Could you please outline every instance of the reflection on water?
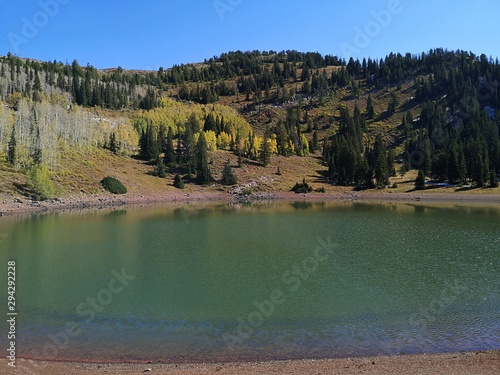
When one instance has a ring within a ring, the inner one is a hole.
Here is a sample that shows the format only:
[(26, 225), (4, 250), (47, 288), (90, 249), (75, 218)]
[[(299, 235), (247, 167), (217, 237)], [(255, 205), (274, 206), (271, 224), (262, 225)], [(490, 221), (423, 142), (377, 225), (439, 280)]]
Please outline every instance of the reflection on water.
[[(18, 345), (20, 356), (46, 358), (119, 361), (195, 361), (245, 359), (309, 358), (365, 355), (499, 349), (500, 320), (498, 314), (500, 303), (498, 287), (500, 206), (320, 202), (266, 203), (257, 204), (222, 204), (163, 206), (94, 211), (77, 211), (3, 220), (0, 224), (2, 262), (13, 259), (17, 261)], [(7, 291), (2, 289), (0, 296), (5, 302)]]

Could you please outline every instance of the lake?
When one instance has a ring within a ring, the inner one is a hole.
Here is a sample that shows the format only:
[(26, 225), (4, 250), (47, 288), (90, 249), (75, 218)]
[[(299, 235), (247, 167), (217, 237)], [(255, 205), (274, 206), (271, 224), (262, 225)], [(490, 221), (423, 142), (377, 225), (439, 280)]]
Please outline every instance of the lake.
[[(410, 353), (433, 353), (453, 351), (500, 349), (500, 251), (500, 206), (400, 204), (361, 202), (229, 204), (137, 207), (109, 210), (79, 211), (6, 218), (0, 221), (0, 259), (5, 271), (9, 260), (16, 261), (17, 354), (21, 357), (64, 360), (181, 362), (196, 361), (315, 358)], [(1, 301), (5, 307), (7, 302), (6, 273), (2, 272)], [(6, 319), (2, 319), (1, 331), (7, 333)], [(2, 332), (2, 344), (8, 345)]]

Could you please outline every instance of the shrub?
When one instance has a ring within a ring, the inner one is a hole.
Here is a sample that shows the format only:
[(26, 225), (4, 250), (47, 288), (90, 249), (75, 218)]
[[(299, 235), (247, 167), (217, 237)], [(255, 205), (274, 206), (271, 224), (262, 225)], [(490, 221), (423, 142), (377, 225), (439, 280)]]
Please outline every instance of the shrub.
[(105, 189), (114, 194), (126, 194), (127, 192), (127, 188), (118, 180), (112, 177), (109, 176), (104, 178), (101, 182), (102, 185)]
[(174, 178), (174, 184), (173, 182), (174, 187), (178, 188), (179, 189), (184, 189), (185, 187), (185, 185), (183, 181), (182, 180), (181, 176), (178, 174), (176, 174)]
[(52, 197), (54, 193), (54, 187), (52, 182), (50, 178), (50, 173), (48, 169), (45, 165), (41, 164), (37, 164), (31, 168), (28, 177), (28, 185), (32, 193), (33, 199), (39, 201), (48, 199)]
[(308, 193), (312, 192), (313, 188), (305, 181), (305, 178), (304, 178), (302, 183), (296, 183), (294, 187), (290, 190), (293, 191), (296, 193)]
[(321, 188), (317, 188), (315, 191), (319, 193), (326, 193), (326, 191), (324, 187), (319, 187)]

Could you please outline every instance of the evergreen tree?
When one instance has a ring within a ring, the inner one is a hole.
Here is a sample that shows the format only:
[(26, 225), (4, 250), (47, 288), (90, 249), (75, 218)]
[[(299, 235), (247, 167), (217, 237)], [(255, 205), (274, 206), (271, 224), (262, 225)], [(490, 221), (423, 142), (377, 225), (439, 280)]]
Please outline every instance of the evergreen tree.
[(431, 175), (432, 171), (432, 164), (431, 147), (430, 140), (427, 135), (424, 139), (423, 150), (424, 161), (423, 159), (423, 169), (426, 176), (427, 176)]
[(201, 133), (198, 142), (196, 146), (196, 179), (198, 184), (210, 184), (213, 180), (208, 164), (208, 157), (207, 144), (206, 139), (204, 133)]
[(271, 150), (269, 142), (268, 128), (264, 133), (264, 138), (260, 149), (259, 156), (260, 161), (263, 166), (265, 167), (270, 163), (271, 157)]
[(166, 176), (166, 168), (164, 163), (163, 158), (159, 157), (157, 159), (156, 165), (156, 169), (155, 174), (159, 177), (161, 178), (165, 178)]
[(425, 174), (423, 170), (421, 169), (419, 169), (418, 174), (418, 176), (415, 182), (415, 189), (418, 190), (424, 190), (425, 188)]
[(489, 186), (493, 188), (495, 188), (499, 187), (499, 184), (495, 169), (493, 167), (490, 172), (490, 179)]
[(313, 135), (313, 139), (312, 144), (311, 153), (314, 153), (319, 149), (318, 134), (317, 130), (314, 130)]
[(391, 95), (390, 101), (389, 102), (387, 111), (389, 115), (391, 115), (395, 113), (398, 105), (396, 94), (393, 92)]
[[(165, 147), (164, 162), (166, 166), (170, 166), (174, 163), (175, 159), (174, 151), (173, 138), (173, 130), (170, 126), (167, 135)], [(177, 143), (180, 145), (180, 142)]]
[(13, 127), (8, 145), (7, 157), (7, 161), (12, 165), (16, 165), (16, 150), (17, 144), (14, 125)]
[(459, 157), (459, 173), (458, 184), (461, 186), (465, 184), (466, 183), (467, 173), (467, 167), (464, 153), (462, 148), (460, 152)]
[(173, 183), (174, 187), (178, 188), (179, 189), (184, 189), (185, 187), (185, 185), (180, 175), (178, 174), (176, 174), (174, 178), (174, 182)]
[(222, 184), (227, 186), (236, 185), (237, 183), (237, 178), (234, 174), (230, 165), (229, 159), (224, 167), (222, 174)]
[(396, 158), (394, 149), (390, 148), (388, 152), (388, 160), (387, 164), (388, 166), (388, 170), (389, 176), (394, 177), (396, 176), (396, 170), (394, 166), (395, 160)]
[(387, 149), (381, 135), (379, 134), (376, 139), (374, 146), (373, 152), (375, 163), (375, 167), (374, 176), (378, 187), (388, 186), (389, 181), (388, 158)]
[(216, 122), (212, 113), (210, 113), (206, 116), (203, 129), (205, 131), (216, 131), (217, 135), (218, 134), (220, 133), (220, 129), (216, 129)]
[(447, 171), (448, 181), (453, 184), (459, 181), (460, 175), (460, 169), (458, 149), (458, 145), (455, 141), (450, 147), (448, 154), (448, 169)]
[(373, 104), (373, 101), (371, 95), (369, 95), (367, 100), (366, 113), (366, 117), (369, 119), (373, 119), (375, 115)]
[(177, 136), (176, 156), (177, 164), (181, 165), (182, 163), (183, 165), (183, 160), (182, 147), (183, 141), (181, 137), (180, 127), (178, 124), (177, 129), (178, 129)]
[(158, 135), (158, 148), (159, 154), (164, 153), (166, 149), (166, 130), (165, 125), (161, 124), (160, 127), (160, 129)]
[(109, 137), (108, 148), (112, 153), (117, 154), (118, 150), (116, 139), (116, 136), (114, 132), (112, 132)]
[(148, 137), (147, 140), (147, 160), (156, 160), (160, 153), (158, 141), (154, 134), (153, 126), (149, 124), (147, 132)]
[[(183, 160), (183, 164), (185, 164), (187, 168), (188, 176), (190, 179), (193, 172), (196, 168), (196, 155), (195, 144), (192, 130), (188, 123), (186, 127), (183, 140), (184, 150)], [(202, 138), (206, 141), (205, 137)]]

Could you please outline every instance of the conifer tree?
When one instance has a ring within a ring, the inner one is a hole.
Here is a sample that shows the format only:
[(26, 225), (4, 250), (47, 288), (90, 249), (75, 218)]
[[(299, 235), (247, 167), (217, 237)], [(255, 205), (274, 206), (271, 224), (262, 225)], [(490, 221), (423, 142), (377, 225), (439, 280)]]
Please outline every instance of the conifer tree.
[(207, 144), (206, 139), (204, 133), (201, 133), (198, 142), (196, 146), (196, 179), (198, 184), (210, 184), (213, 180), (208, 164), (208, 157)]
[(176, 174), (174, 178), (174, 182), (173, 183), (174, 187), (178, 188), (179, 189), (184, 189), (185, 187), (185, 185), (183, 181), (182, 180), (181, 176), (178, 174)]
[(259, 156), (260, 161), (263, 166), (265, 167), (270, 163), (271, 157), (271, 150), (269, 142), (269, 133), (267, 128), (264, 134), (264, 138), (260, 149)]
[(369, 119), (373, 119), (375, 114), (373, 105), (373, 101), (371, 95), (369, 95), (367, 100), (366, 113), (366, 117)]
[(394, 92), (391, 95), (390, 101), (389, 102), (387, 112), (391, 115), (395, 113), (398, 105), (397, 98)]
[(230, 165), (229, 159), (224, 167), (222, 174), (222, 184), (225, 185), (229, 186), (237, 184), (237, 178), (234, 174)]
[(157, 159), (156, 165), (156, 169), (155, 174), (159, 177), (161, 178), (165, 178), (166, 176), (166, 170), (163, 158), (159, 157)]
[(311, 153), (315, 153), (319, 148), (318, 135), (317, 130), (314, 130), (313, 134), (313, 138), (310, 151)]
[(499, 184), (495, 169), (493, 168), (491, 168), (490, 174), (490, 178), (489, 185), (490, 187), (495, 188), (499, 187)]
[(423, 170), (421, 169), (419, 169), (418, 174), (418, 176), (415, 182), (415, 189), (418, 190), (424, 190), (425, 188), (425, 174)]
[(376, 139), (373, 151), (374, 155), (375, 165), (375, 171), (374, 176), (378, 187), (380, 187), (388, 185), (389, 181), (388, 158), (385, 143), (384, 143), (381, 135), (379, 134)]
[(165, 166), (170, 166), (174, 163), (175, 157), (174, 153), (173, 136), (173, 130), (170, 126), (167, 135), (165, 147), (164, 162)]
[(109, 137), (108, 148), (112, 153), (117, 154), (118, 149), (116, 139), (116, 134), (113, 132), (112, 132)]
[(11, 165), (15, 165), (16, 161), (16, 151), (17, 143), (14, 125), (11, 132), (10, 139), (8, 145), (7, 156), (7, 160)]

